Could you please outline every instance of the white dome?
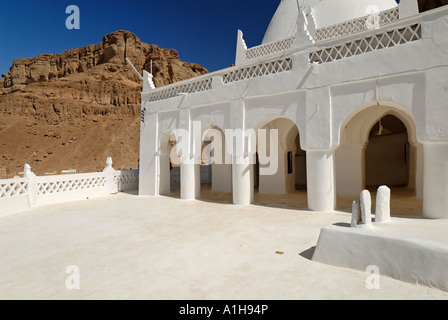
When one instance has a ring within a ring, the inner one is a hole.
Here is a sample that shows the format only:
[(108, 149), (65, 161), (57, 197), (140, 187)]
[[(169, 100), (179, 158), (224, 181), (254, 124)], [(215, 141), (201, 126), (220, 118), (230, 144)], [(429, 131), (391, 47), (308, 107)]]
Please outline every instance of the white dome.
[(312, 8), (314, 15), (316, 24), (316, 28), (320, 28), (341, 23), (345, 21), (365, 16), (371, 12), (370, 8), (373, 6), (377, 7), (379, 11), (383, 11), (398, 6), (395, 0), (305, 0), (282, 0), (266, 32), (263, 40), (263, 44), (279, 40), (293, 36), (295, 34), (299, 7), (303, 7), (304, 11), (308, 11), (308, 5)]

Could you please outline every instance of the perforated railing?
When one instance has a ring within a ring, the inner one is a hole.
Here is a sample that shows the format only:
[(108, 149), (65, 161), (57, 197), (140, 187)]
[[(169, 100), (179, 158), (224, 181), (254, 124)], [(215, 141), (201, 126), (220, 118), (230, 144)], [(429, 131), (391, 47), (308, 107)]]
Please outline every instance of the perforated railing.
[(294, 36), (289, 38), (283, 39), (282, 40), (254, 47), (251, 48), (246, 51), (246, 60), (250, 60), (262, 57), (280, 52), (287, 50), (291, 47), (294, 40)]
[(90, 189), (95, 188), (102, 187), (106, 186), (106, 179), (104, 176), (82, 177), (77, 178), (76, 175), (68, 175), (67, 177), (61, 176), (52, 179), (54, 181), (38, 181), (37, 186), (38, 195), (44, 195), (57, 193), (74, 191)]
[(25, 179), (7, 179), (3, 180), (0, 180), (0, 198), (3, 198), (12, 197), (28, 193), (28, 181)]
[(167, 87), (169, 88), (163, 89), (164, 88), (154, 90), (154, 91), (148, 94), (147, 98), (151, 101), (156, 101), (160, 100), (167, 99), (177, 96), (184, 93), (194, 93), (209, 90), (212, 88), (212, 78), (208, 78), (200, 80), (178, 85)]
[(399, 20), (399, 11), (398, 7), (378, 13), (378, 15), (373, 15), (367, 16), (360, 18), (351, 20), (343, 23), (330, 26), (322, 28), (316, 30), (316, 40), (319, 41), (331, 39), (348, 35), (361, 31), (368, 29), (376, 28), (395, 21)]
[(402, 27), (389, 31), (382, 32), (374, 35), (347, 42), (340, 45), (333, 46), (310, 53), (309, 56), (310, 63), (327, 63), (350, 57), (400, 45), (415, 41), (421, 39), (421, 24), (419, 23), (414, 24)]
[(4, 179), (0, 181), (0, 215), (7, 214), (15, 211), (27, 209), (37, 205), (48, 204), (89, 199), (94, 197), (105, 196), (122, 191), (138, 190), (139, 178), (138, 170), (118, 171), (112, 170), (103, 172), (72, 174), (48, 176), (39, 176), (31, 175), (25, 178)]
[(223, 80), (224, 84), (226, 84), (239, 81), (257, 77), (265, 76), (291, 70), (292, 68), (292, 58), (285, 58), (287, 59), (276, 60), (238, 69), (227, 73), (223, 75)]
[(117, 187), (117, 190), (123, 191), (128, 189), (133, 186), (135, 187), (138, 185), (139, 179), (139, 175), (138, 171), (134, 170), (129, 170), (131, 171), (122, 171), (117, 173), (114, 177), (114, 183)]

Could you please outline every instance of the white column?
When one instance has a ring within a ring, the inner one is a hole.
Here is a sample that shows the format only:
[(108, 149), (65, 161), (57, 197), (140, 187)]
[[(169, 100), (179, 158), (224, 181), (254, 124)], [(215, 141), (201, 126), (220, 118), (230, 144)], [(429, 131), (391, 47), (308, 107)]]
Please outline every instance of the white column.
[[(232, 100), (230, 106), (230, 121), (234, 136), (231, 136), (226, 129), (225, 136), (226, 145), (226, 153), (231, 154), (232, 168), (232, 183), (233, 203), (237, 205), (250, 205), (254, 199), (254, 183), (253, 172), (254, 154), (248, 152), (249, 150), (249, 146), (246, 139), (245, 134), (241, 134), (246, 130), (245, 119), (245, 110), (244, 99)], [(251, 150), (251, 152), (255, 152), (255, 150)]]
[(254, 200), (254, 184), (253, 165), (250, 161), (250, 156), (245, 156), (243, 161), (239, 161), (244, 163), (244, 164), (237, 162), (235, 158), (232, 166), (232, 175), (233, 197), (233, 203), (237, 205), (250, 205)]
[[(191, 161), (182, 161), (181, 166), (181, 199), (186, 200), (194, 200), (198, 195), (198, 187), (196, 181), (201, 181), (200, 180), (200, 175), (198, 180), (198, 174), (200, 174), (199, 169), (200, 169), (198, 165), (194, 163), (193, 158), (191, 158)], [(200, 189), (200, 183), (199, 186)]]
[(439, 218), (448, 219), (448, 143), (425, 143), (423, 147), (424, 158), (423, 197), (423, 215), (427, 218)]
[(308, 206), (311, 211), (334, 211), (336, 201), (335, 194), (335, 185), (334, 162), (334, 150), (307, 150), (307, 186)]

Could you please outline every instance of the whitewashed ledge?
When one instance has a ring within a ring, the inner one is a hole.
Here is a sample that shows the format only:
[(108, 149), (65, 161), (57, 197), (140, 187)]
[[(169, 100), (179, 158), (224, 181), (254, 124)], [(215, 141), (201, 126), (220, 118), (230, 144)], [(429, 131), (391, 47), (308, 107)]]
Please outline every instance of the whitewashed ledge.
[(448, 291), (448, 234), (446, 233), (448, 222), (439, 220), (398, 218), (394, 218), (386, 223), (373, 223), (371, 228), (352, 228), (348, 225), (333, 225), (322, 228), (317, 245), (314, 252), (312, 260), (326, 264), (366, 271), (369, 266), (377, 266), (379, 270), (379, 276), (388, 276), (403, 281), (425, 285)]
[(81, 200), (104, 196), (119, 192), (138, 189), (139, 177), (138, 170), (132, 170), (122, 171), (114, 170), (112, 166), (112, 159), (108, 157), (105, 168), (102, 172), (44, 176), (36, 176), (31, 170), (30, 165), (25, 165), (23, 178), (6, 179), (0, 180), (0, 216), (27, 209), (35, 206), (56, 203)]

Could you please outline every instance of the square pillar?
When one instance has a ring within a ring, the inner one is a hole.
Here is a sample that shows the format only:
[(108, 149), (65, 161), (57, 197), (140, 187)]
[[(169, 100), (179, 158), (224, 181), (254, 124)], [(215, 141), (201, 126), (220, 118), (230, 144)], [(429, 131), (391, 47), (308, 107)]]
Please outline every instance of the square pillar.
[(158, 127), (158, 114), (152, 114), (146, 116), (144, 120), (141, 124), (139, 171), (139, 195), (150, 196), (155, 196), (159, 195), (159, 168), (159, 159), (158, 148), (159, 144)]

